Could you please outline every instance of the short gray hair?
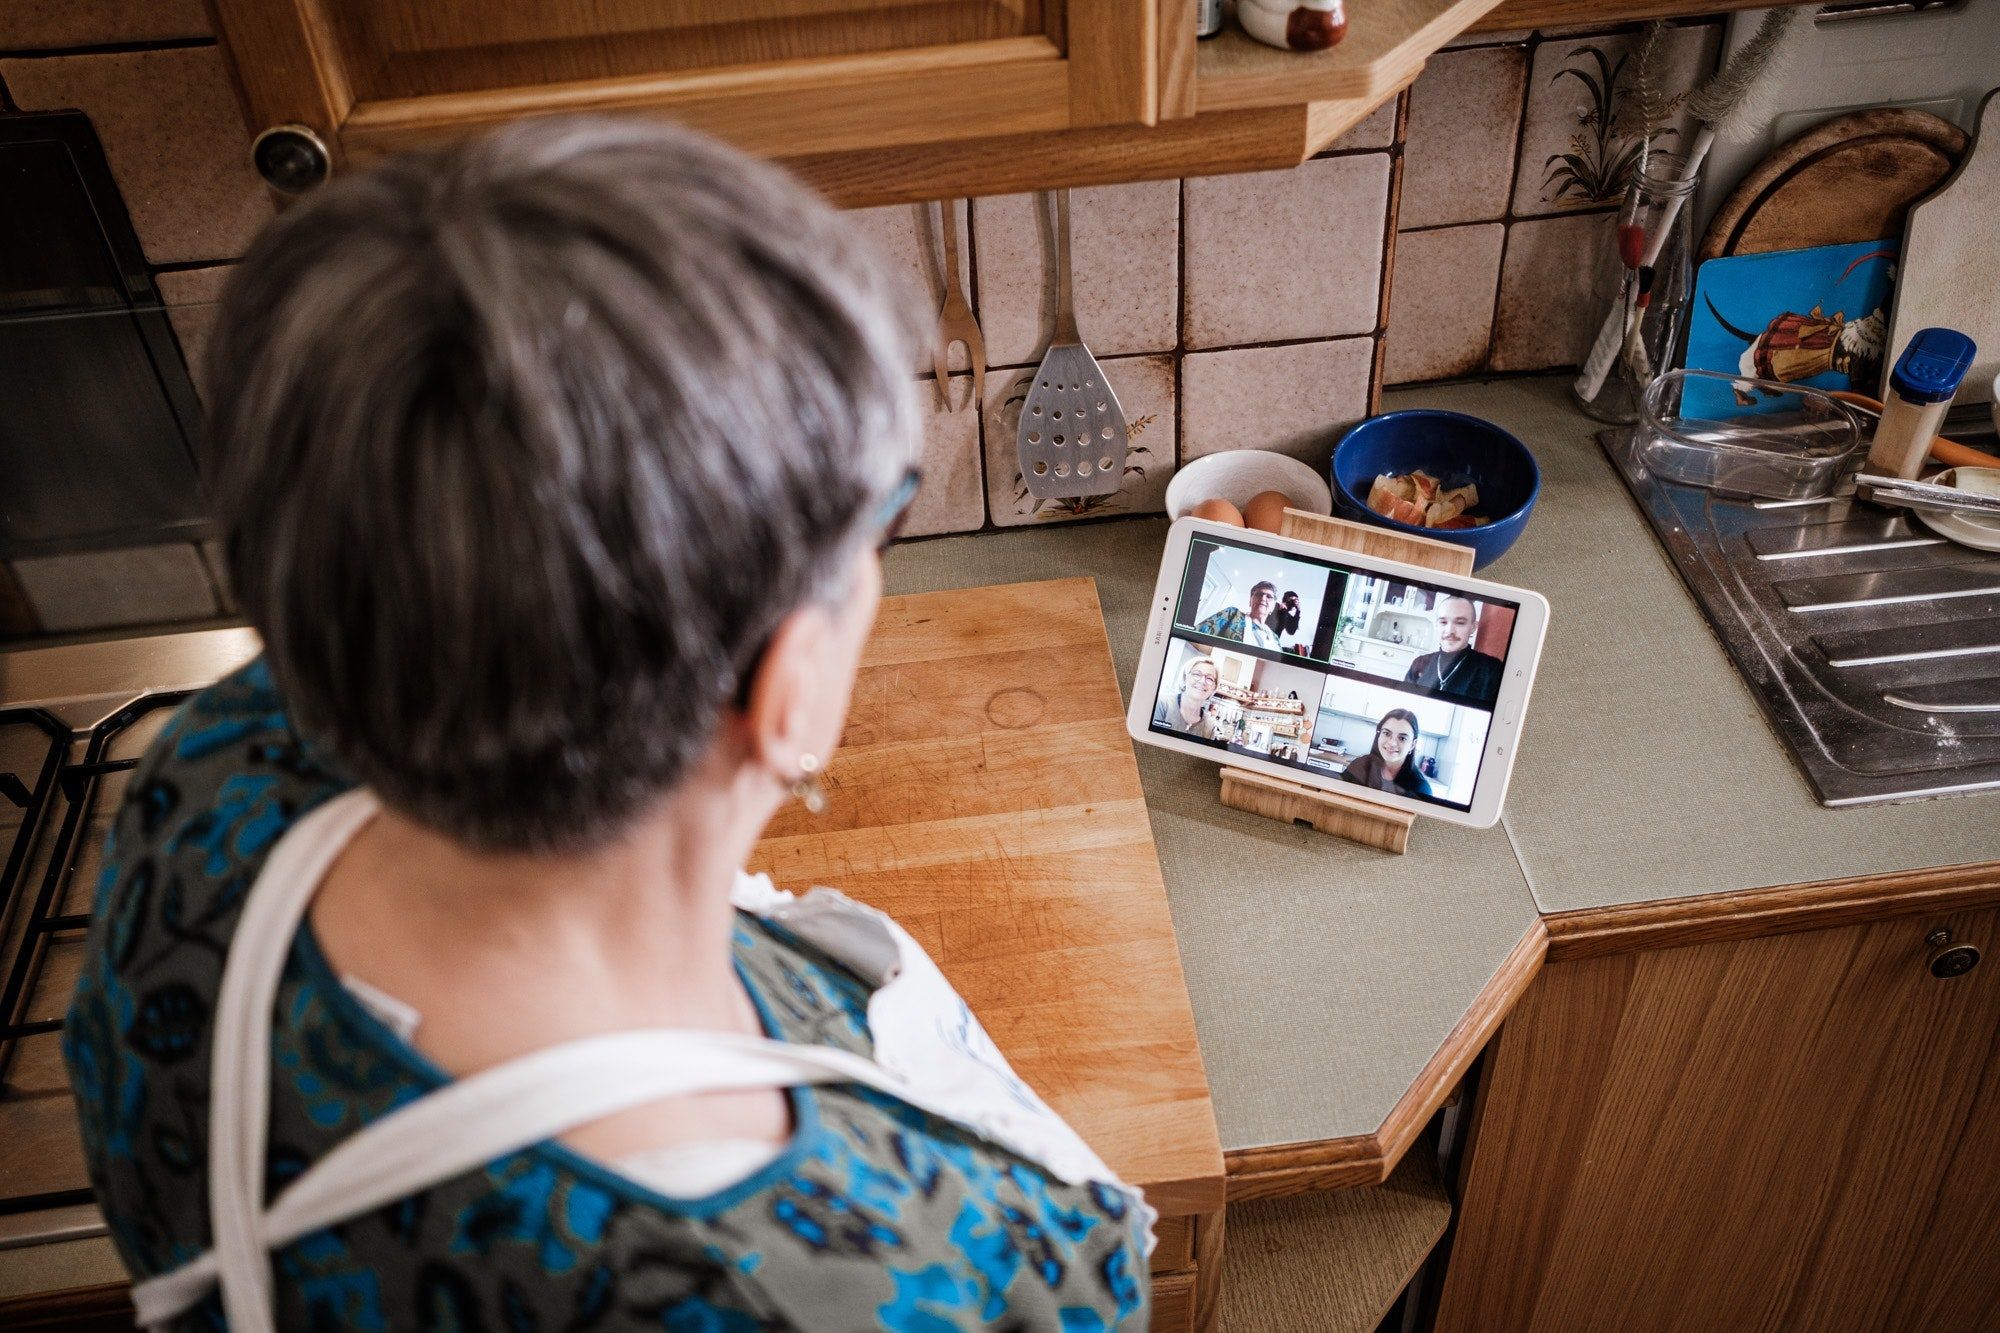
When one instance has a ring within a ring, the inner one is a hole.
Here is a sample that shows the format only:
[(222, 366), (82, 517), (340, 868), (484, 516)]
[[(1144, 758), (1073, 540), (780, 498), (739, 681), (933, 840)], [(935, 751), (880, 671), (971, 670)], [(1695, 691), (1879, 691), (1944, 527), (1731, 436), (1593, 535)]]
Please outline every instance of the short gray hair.
[(447, 148), (401, 158), (333, 184), (268, 227), (228, 282), (208, 363), (212, 492), (233, 583), (294, 717), (394, 807), (474, 847), (558, 851), (600, 844), (687, 773), (777, 624), (810, 597), (830, 593), (872, 533), (870, 520), (911, 464), (916, 435), (909, 313), (838, 215), (779, 169), (660, 122), (568, 119), (532, 122)]

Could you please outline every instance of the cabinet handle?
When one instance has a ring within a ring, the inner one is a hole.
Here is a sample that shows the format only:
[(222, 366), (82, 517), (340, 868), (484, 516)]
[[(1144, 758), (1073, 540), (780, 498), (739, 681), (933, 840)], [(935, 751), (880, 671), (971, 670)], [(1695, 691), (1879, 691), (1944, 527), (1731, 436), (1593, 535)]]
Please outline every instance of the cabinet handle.
[(1927, 936), (1925, 942), (1933, 948), (1928, 965), (1931, 975), (1940, 979), (1950, 979), (1965, 975), (1974, 969), (1980, 961), (1981, 951), (1974, 945), (1962, 943), (1953, 945), (1950, 930), (1940, 928)]
[(312, 128), (298, 124), (288, 124), (268, 128), (255, 137), (251, 150), (253, 165), (262, 179), (273, 188), (288, 195), (300, 195), (324, 183), (331, 174), (332, 159), (325, 143)]

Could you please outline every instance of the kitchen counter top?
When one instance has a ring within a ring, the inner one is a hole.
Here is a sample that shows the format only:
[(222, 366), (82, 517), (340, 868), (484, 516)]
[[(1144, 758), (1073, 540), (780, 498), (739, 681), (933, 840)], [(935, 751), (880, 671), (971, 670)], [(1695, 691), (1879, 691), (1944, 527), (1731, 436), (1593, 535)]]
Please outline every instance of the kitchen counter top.
[[(1215, 763), (1139, 746), (1140, 771), (1161, 858), (1224, 1147), (1235, 1171), (1269, 1147), (1377, 1137), (1402, 1102), (1436, 1073), (1433, 1061), (1455, 1029), (1498, 1022), (1493, 993), (1507, 977), (1523, 983), (1540, 957), (1538, 917), (1657, 900), (1994, 860), (2000, 853), (2000, 793), (1835, 811), (1819, 807), (1592, 438), (1596, 425), (1571, 409), (1561, 380), (1534, 378), (1388, 394), (1384, 409), (1430, 405), (1490, 418), (1534, 448), (1545, 477), (1539, 508), (1520, 543), (1488, 572), (1545, 593), (1554, 611), (1503, 823), (1485, 831), (1420, 820), (1407, 857), (1390, 856), (1220, 806)], [(1081, 575), (1095, 577), (1123, 686), (1129, 688), (1166, 523), (1135, 520), (926, 541), (896, 548), (886, 564), (890, 592)]]
[[(1440, 406), (1503, 423), (1535, 449), (1546, 479), (1537, 515), (1492, 576), (1539, 589), (1553, 602), (1552, 626), (1504, 822), (1485, 831), (1420, 820), (1409, 857), (1395, 857), (1221, 807), (1215, 763), (1139, 746), (1139, 776), (1164, 874), (1221, 1138), (1233, 1175), (1286, 1170), (1286, 1145), (1344, 1144), (1354, 1170), (1327, 1174), (1321, 1152), (1318, 1183), (1367, 1183), (1382, 1175), (1541, 962), (1544, 920), (1684, 897), (2000, 860), (2000, 793), (1839, 810), (1818, 806), (1600, 451), (1556, 378), (1416, 390), (1388, 396), (1385, 407)], [(1094, 578), (1122, 687), (1128, 690), (1166, 523), (1142, 518), (905, 543), (886, 560), (890, 593), (1078, 576)], [(117, 687), (131, 644), (0, 654), (0, 695), (46, 676), (80, 693)], [(150, 647), (203, 681), (248, 649), (247, 630), (154, 639)]]

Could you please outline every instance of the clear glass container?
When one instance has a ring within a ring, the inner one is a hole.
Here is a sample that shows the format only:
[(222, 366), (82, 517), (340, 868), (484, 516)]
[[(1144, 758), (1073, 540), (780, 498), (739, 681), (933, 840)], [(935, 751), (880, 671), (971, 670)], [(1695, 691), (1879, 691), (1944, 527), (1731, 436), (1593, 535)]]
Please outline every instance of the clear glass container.
[(1692, 289), (1691, 199), (1699, 177), (1680, 178), (1679, 159), (1660, 154), (1650, 167), (1635, 171), (1618, 216), (1611, 253), (1596, 261), (1610, 272), (1595, 288), (1615, 292), (1592, 347), (1571, 390), (1579, 407), (1595, 419), (1626, 425), (1637, 420), (1639, 401), (1651, 381), (1671, 365)]
[(1675, 370), (1655, 379), (1642, 398), (1633, 441), (1633, 456), (1657, 477), (1734, 496), (1794, 500), (1824, 497), (1861, 464), (1868, 438), (1857, 415), (1843, 402), (1812, 388), (1710, 371)]

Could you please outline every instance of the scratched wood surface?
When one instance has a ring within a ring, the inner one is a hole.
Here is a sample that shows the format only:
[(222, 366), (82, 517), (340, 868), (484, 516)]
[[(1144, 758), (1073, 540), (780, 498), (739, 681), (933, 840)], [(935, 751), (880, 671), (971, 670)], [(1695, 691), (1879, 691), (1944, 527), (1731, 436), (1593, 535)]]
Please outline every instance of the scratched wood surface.
[(793, 805), (774, 821), (750, 862), (790, 890), (825, 884), (891, 913), (930, 951), (1020, 1073), (1088, 1140), (1112, 1168), (1171, 1216), (1221, 1207), (1223, 1162), (1154, 843), (1094, 585), (1085, 578), (906, 596), (885, 600), (858, 681), (841, 748), (827, 766), (827, 808), (816, 817)]

